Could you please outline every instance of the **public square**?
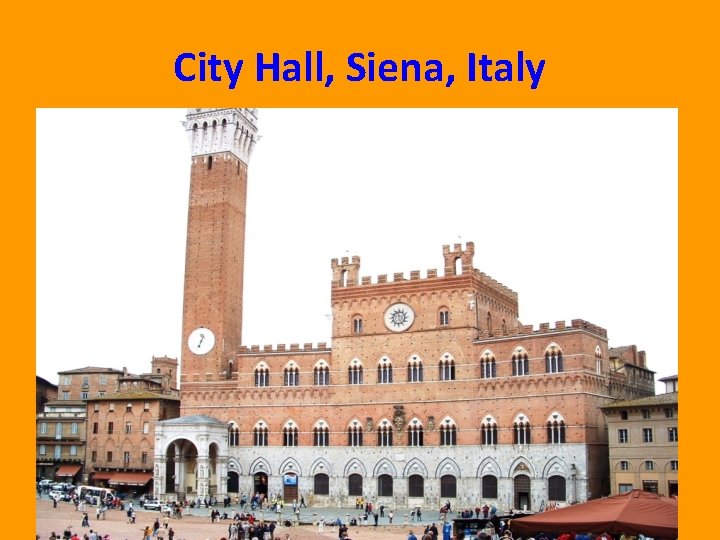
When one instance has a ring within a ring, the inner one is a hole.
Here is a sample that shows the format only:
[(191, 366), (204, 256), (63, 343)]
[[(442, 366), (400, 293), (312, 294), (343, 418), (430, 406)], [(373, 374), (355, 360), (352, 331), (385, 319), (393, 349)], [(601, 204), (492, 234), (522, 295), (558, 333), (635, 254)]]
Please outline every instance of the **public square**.
[[(144, 527), (151, 525), (158, 516), (162, 524), (161, 512), (142, 510), (136, 502), (136, 523), (130, 524), (125, 510), (107, 510), (104, 521), (95, 519), (95, 508), (91, 506), (85, 508), (90, 517), (90, 527), (81, 527), (82, 512), (76, 510), (74, 504), (60, 501), (55, 509), (50, 498), (36, 499), (36, 532), (41, 540), (47, 540), (53, 531), (60, 537), (69, 524), (72, 530), (81, 536), (92, 529), (104, 536), (109, 534), (109, 540), (142, 540)], [(321, 534), (318, 530), (318, 526), (313, 524), (313, 519), (324, 517), (328, 523), (339, 516), (344, 523), (351, 517), (359, 515), (361, 510), (349, 508), (310, 508), (301, 508), (300, 526), (278, 526), (275, 532), (275, 538), (283, 540), (289, 535), (289, 540), (310, 540), (326, 538), (337, 538), (338, 528), (327, 524)], [(175, 531), (174, 540), (217, 540), (228, 537), (228, 528), (232, 521), (226, 519), (211, 524), (208, 508), (195, 508), (179, 519), (170, 519), (169, 525)], [(404, 540), (411, 529), (418, 536), (432, 520), (425, 520), (421, 523), (407, 523), (406, 513), (396, 510), (393, 524), (389, 526), (387, 517), (381, 518), (377, 527), (371, 524), (349, 527), (349, 539)], [(295, 519), (291, 507), (286, 506), (282, 514), (282, 522)], [(220, 505), (219, 510), (233, 516), (235, 508), (223, 509)], [(277, 513), (263, 515), (269, 519), (276, 519)], [(256, 518), (260, 517), (262, 513), (255, 511)], [(163, 537), (167, 539), (166, 532)]]

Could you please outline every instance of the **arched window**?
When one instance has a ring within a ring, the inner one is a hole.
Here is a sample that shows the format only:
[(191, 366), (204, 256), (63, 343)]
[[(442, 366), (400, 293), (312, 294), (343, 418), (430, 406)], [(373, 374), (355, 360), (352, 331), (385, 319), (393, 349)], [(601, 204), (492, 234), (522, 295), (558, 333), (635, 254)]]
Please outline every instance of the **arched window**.
[(348, 478), (348, 496), (363, 496), (363, 479), (362, 475), (358, 474), (351, 474)]
[(548, 478), (548, 496), (549, 500), (554, 501), (566, 501), (566, 480), (564, 477), (555, 475)]
[(523, 347), (517, 347), (513, 353), (512, 358), (512, 375), (517, 376), (530, 375), (528, 355), (526, 351)]
[(619, 462), (619, 469), (622, 471), (626, 471), (630, 470), (630, 465), (628, 461), (624, 461), (624, 460)]
[(408, 438), (408, 446), (413, 446), (418, 447), (424, 445), (423, 439), (424, 431), (422, 423), (416, 418), (413, 418), (409, 423), (407, 430)]
[(353, 332), (355, 334), (359, 334), (363, 333), (363, 320), (361, 316), (357, 315), (355, 315), (352, 320)]
[(445, 353), (440, 360), (439, 365), (439, 376), (440, 380), (444, 381), (449, 380), (455, 380), (455, 367), (454, 358), (449, 353)]
[(314, 372), (314, 385), (319, 386), (325, 386), (330, 384), (330, 372), (329, 367), (326, 361), (320, 360), (314, 367), (313, 374)]
[(268, 427), (264, 422), (260, 421), (255, 426), (253, 429), (253, 442), (254, 446), (268, 446)]
[(440, 480), (440, 498), (455, 498), (457, 495), (457, 481), (455, 476), (451, 475), (443, 475)]
[(283, 371), (284, 379), (284, 386), (299, 386), (299, 370), (298, 365), (292, 361), (287, 364)]
[(529, 421), (524, 415), (520, 414), (516, 418), (513, 425), (513, 440), (514, 444), (531, 444), (531, 430)]
[(450, 324), (449, 313), (449, 309), (445, 307), (443, 307), (438, 311), (439, 325), (442, 326), (447, 326)]
[(489, 446), (492, 445), (497, 445), (498, 430), (496, 420), (491, 416), (486, 416), (484, 419), (480, 429), (481, 433), (481, 444)]
[(496, 363), (495, 358), (492, 352), (487, 350), (481, 355), (480, 366), (480, 374), (482, 379), (495, 378), (496, 376)]
[(363, 446), (363, 428), (358, 420), (353, 420), (348, 427), (348, 446), (355, 447), (359, 447)]
[(602, 375), (602, 351), (599, 345), (596, 345), (595, 353), (596, 369), (596, 374), (601, 375)]
[(296, 424), (292, 421), (288, 421), (283, 428), (283, 446), (288, 447), (293, 447), (298, 446), (298, 429)]
[(385, 474), (378, 477), (378, 496), (385, 497), (393, 497), (393, 478), (389, 475)]
[(496, 476), (490, 475), (486, 475), (482, 477), (481, 484), (482, 496), (483, 498), (494, 499), (498, 499), (498, 480)]
[(239, 428), (234, 423), (230, 423), (228, 429), (228, 438), (229, 446), (233, 447), (237, 447), (239, 444)]
[(388, 357), (384, 357), (379, 360), (377, 371), (377, 384), (383, 384), (392, 383), (392, 364)]
[(269, 377), (270, 375), (268, 366), (262, 361), (256, 368), (254, 373), (255, 375), (255, 387), (264, 387), (269, 386), (270, 379)]
[(320, 447), (325, 447), (329, 446), (329, 428), (327, 424), (324, 420), (319, 420), (313, 428), (313, 446)]
[(553, 343), (548, 348), (545, 353), (545, 359), (546, 373), (559, 373), (564, 371), (562, 351), (557, 345)]
[(647, 471), (651, 471), (655, 470), (655, 463), (651, 460), (645, 460), (643, 466), (644, 464), (644, 470)]
[(314, 476), (314, 495), (329, 495), (329, 478), (327, 474), (320, 473)]
[(407, 372), (408, 370), (407, 378), (408, 382), (423, 382), (423, 367), (422, 360), (418, 355), (413, 355), (408, 361)]
[(352, 385), (359, 384), (363, 384), (363, 369), (362, 365), (358, 359), (354, 359), (348, 368), (348, 383)]
[(457, 429), (455, 424), (453, 420), (449, 418), (445, 418), (440, 424), (439, 428), (440, 442), (440, 446), (455, 446), (457, 443)]
[(377, 446), (384, 447), (389, 447), (393, 445), (393, 427), (392, 423), (385, 419), (380, 422), (380, 423), (377, 429)]
[(563, 417), (555, 410), (547, 420), (547, 442), (551, 444), (565, 443), (565, 423)]
[(408, 497), (424, 497), (424, 477), (420, 475), (411, 475), (408, 479)]

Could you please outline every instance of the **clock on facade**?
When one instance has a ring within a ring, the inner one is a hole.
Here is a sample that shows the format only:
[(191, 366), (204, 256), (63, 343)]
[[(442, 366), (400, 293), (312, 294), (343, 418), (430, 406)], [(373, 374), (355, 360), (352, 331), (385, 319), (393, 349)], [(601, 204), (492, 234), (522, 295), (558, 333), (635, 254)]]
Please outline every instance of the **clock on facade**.
[(215, 344), (215, 335), (210, 329), (203, 327), (199, 327), (191, 332), (188, 338), (188, 347), (190, 351), (197, 355), (202, 355), (206, 354), (212, 350)]
[(414, 321), (415, 315), (414, 311), (411, 306), (404, 303), (395, 303), (386, 310), (384, 316), (384, 321), (387, 328), (394, 332), (401, 332), (406, 330), (411, 326)]

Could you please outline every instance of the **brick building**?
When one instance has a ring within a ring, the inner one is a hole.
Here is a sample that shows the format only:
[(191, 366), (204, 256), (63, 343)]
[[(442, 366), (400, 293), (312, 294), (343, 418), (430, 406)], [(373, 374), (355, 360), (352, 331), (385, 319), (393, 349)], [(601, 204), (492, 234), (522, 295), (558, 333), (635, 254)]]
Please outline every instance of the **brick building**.
[(152, 489), (154, 442), (156, 422), (177, 417), (180, 409), (179, 393), (176, 387), (178, 360), (165, 357), (153, 357), (151, 373), (135, 375), (124, 372), (118, 377), (115, 391), (87, 399), (87, 445), (84, 483), (112, 487), (122, 491), (141, 493)]
[(572, 503), (610, 493), (606, 425), (599, 407), (619, 399), (639, 399), (654, 394), (653, 372), (647, 368), (645, 356), (634, 347), (610, 349), (606, 329), (580, 319), (533, 326), (521, 324), (517, 293), (474, 267), (474, 243), (442, 247), (442, 272), (433, 269), (373, 277), (361, 276), (359, 256), (331, 260), (332, 343), (241, 346), (247, 167), (257, 135), (257, 112), (253, 109), (189, 109), (186, 124), (192, 153), (184, 300), (181, 375), (182, 417), (158, 425), (154, 475), (156, 496), (180, 497), (196, 495), (261, 492), (291, 500), (303, 495), (315, 504), (351, 506), (359, 495), (386, 505), (434, 507), (448, 499), (456, 506), (473, 506), (482, 500), (502, 508), (538, 509), (550, 501)]

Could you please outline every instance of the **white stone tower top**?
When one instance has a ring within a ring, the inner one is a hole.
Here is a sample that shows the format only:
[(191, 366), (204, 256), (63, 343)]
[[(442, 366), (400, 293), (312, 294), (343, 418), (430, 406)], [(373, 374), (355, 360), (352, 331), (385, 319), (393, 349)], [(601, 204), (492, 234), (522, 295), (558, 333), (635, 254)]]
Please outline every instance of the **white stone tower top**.
[(254, 145), (259, 138), (257, 124), (257, 108), (193, 108), (187, 110), (186, 120), (184, 124), (190, 142), (192, 156), (204, 155), (222, 152), (231, 152), (248, 165)]

